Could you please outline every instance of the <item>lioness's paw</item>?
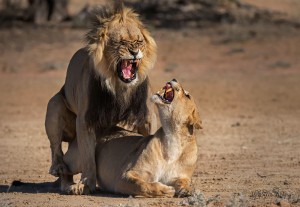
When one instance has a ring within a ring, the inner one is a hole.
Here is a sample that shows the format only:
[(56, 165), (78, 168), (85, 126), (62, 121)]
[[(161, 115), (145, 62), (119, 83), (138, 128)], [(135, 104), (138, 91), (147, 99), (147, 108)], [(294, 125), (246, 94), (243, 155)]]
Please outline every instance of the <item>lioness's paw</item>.
[(53, 163), (49, 170), (49, 174), (50, 174), (56, 177), (60, 177), (60, 176), (69, 174), (69, 172), (67, 166), (66, 167), (65, 163), (61, 162), (62, 163)]
[(186, 188), (182, 188), (178, 190), (175, 194), (176, 196), (180, 198), (181, 197), (186, 197), (191, 195), (190, 190)]
[(165, 185), (158, 182), (154, 183), (151, 183), (149, 186), (149, 197), (174, 197), (175, 193), (175, 191), (174, 187)]
[(170, 197), (168, 198), (174, 197), (175, 193), (175, 189), (171, 186), (168, 186), (164, 187), (162, 190), (161, 188), (161, 193), (162, 197)]
[(65, 189), (65, 193), (69, 194), (70, 195), (86, 195), (90, 194), (90, 191), (88, 187), (80, 182), (81, 183), (71, 185), (69, 186)]

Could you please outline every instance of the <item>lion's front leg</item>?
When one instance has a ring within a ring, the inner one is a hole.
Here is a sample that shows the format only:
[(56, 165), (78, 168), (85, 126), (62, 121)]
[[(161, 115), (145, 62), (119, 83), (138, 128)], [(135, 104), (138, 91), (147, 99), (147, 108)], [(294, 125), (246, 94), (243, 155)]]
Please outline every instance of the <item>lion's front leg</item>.
[(82, 172), (81, 162), (80, 157), (78, 150), (78, 146), (77, 139), (74, 140), (74, 141), (69, 144), (69, 147), (63, 158), (64, 159), (64, 163), (68, 166), (70, 173), (69, 175), (64, 175), (60, 176), (61, 180), (61, 191), (64, 193), (74, 195), (89, 194), (89, 188), (84, 185), (81, 180), (79, 183), (74, 183), (73, 176), (74, 175), (79, 173)]
[(78, 149), (80, 157), (82, 170), (82, 174), (81, 178), (80, 185), (76, 185), (82, 190), (74, 190), (74, 192), (80, 192), (77, 194), (89, 194), (95, 191), (96, 187), (96, 167), (95, 156), (96, 138), (94, 130), (90, 131), (88, 130), (84, 120), (83, 118), (77, 118), (76, 123), (77, 139), (78, 145)]

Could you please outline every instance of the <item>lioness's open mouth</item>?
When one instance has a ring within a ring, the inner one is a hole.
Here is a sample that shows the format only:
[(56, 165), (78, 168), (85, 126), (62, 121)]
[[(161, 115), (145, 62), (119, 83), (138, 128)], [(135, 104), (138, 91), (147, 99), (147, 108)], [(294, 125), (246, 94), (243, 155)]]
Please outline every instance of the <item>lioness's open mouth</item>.
[(165, 103), (169, 104), (173, 101), (174, 97), (174, 90), (170, 82), (168, 82), (161, 90), (156, 93), (157, 96)]
[(117, 68), (117, 72), (119, 77), (123, 82), (128, 83), (129, 83), (135, 79), (136, 79), (136, 73), (137, 73), (140, 60), (141, 59), (123, 59), (118, 63)]

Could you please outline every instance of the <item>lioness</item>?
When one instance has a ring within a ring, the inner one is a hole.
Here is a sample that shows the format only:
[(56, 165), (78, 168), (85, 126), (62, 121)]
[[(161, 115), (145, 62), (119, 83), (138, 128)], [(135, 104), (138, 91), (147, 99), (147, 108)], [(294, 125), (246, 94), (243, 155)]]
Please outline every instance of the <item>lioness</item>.
[(151, 125), (149, 116), (147, 104), (148, 82), (148, 71), (153, 68), (156, 58), (156, 43), (139, 19), (137, 14), (131, 10), (122, 6), (119, 6), (114, 9), (102, 8), (94, 11), (91, 15), (93, 25), (91, 29), (86, 35), (87, 45), (75, 53), (70, 62), (68, 68), (65, 82), (63, 87), (55, 96), (51, 98), (48, 104), (45, 125), (48, 138), (50, 142), (52, 157), (52, 164), (50, 168), (49, 173), (55, 176), (62, 176), (68, 174), (68, 170), (63, 161), (63, 154), (61, 146), (62, 141), (71, 142), (76, 136), (78, 143), (78, 151), (82, 167), (82, 176), (79, 187), (84, 188), (75, 192), (83, 192), (87, 194), (95, 190), (96, 184), (95, 152), (96, 136), (103, 133), (118, 124), (125, 124), (133, 126), (145, 134), (150, 134), (151, 130)]
[[(109, 141), (103, 141), (103, 137), (98, 140), (96, 152), (97, 174), (98, 183), (102, 189), (113, 192), (131, 195), (149, 197), (171, 197), (175, 195), (180, 196), (188, 195), (191, 178), (196, 165), (197, 155), (197, 147), (195, 133), (195, 129), (201, 128), (201, 123), (198, 111), (195, 102), (189, 93), (182, 88), (178, 82), (174, 79), (166, 84), (162, 91), (152, 96), (152, 100), (157, 106), (159, 113), (162, 126), (154, 135), (145, 137), (132, 133), (128, 131), (119, 129), (105, 138)], [(80, 166), (78, 154), (77, 144), (75, 140), (70, 146), (64, 158), (65, 163), (73, 173), (80, 172)], [(71, 193), (79, 189), (68, 176), (63, 177), (61, 187), (64, 192)], [(80, 194), (81, 192), (74, 192)]]

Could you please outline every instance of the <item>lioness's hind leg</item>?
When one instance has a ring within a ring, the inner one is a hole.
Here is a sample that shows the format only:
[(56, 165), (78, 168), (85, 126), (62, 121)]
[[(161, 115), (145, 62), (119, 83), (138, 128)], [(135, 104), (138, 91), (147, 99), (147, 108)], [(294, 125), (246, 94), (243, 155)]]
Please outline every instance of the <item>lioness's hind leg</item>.
[[(66, 166), (63, 161), (62, 140), (68, 141), (63, 137), (67, 134), (71, 134), (72, 128), (71, 126), (75, 119), (71, 112), (67, 108), (64, 101), (64, 97), (61, 92), (60, 92), (53, 96), (48, 103), (45, 124), (46, 132), (50, 143), (52, 159), (52, 164), (49, 171), (50, 174), (58, 177), (61, 175), (68, 174), (68, 170)], [(75, 122), (73, 125), (75, 126)], [(71, 137), (68, 138), (71, 139)]]

